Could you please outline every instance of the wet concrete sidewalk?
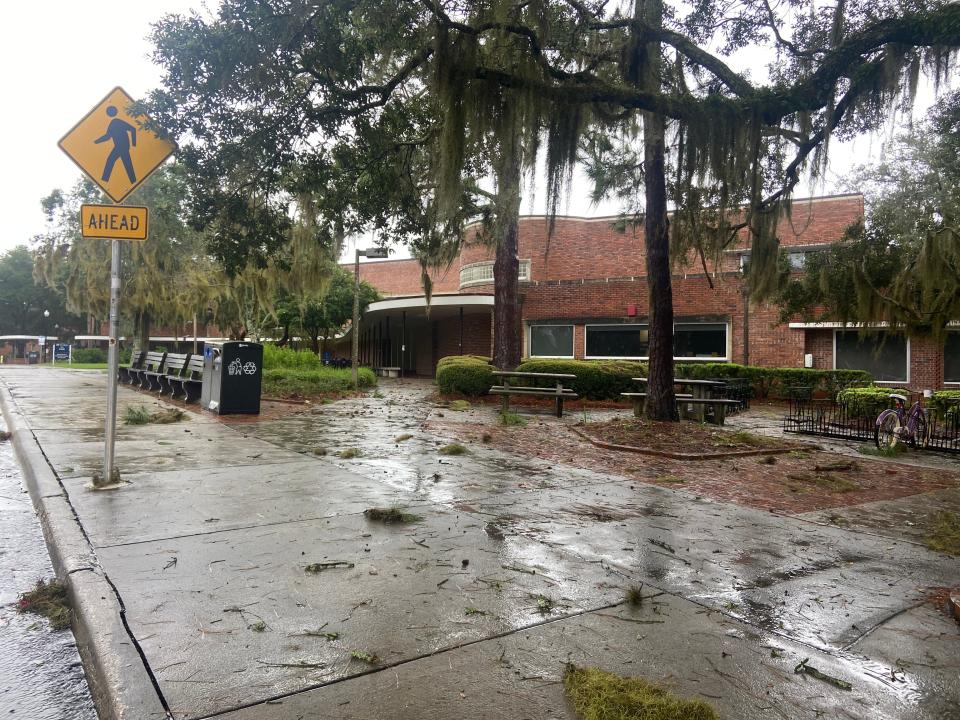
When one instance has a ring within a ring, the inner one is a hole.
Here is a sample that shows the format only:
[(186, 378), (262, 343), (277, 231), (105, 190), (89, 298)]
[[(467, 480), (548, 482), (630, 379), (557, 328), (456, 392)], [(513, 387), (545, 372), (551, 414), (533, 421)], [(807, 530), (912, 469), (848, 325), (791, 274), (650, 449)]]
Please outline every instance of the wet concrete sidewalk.
[[(442, 456), (437, 450), (449, 440), (422, 429), (428, 418), (450, 413), (424, 401), (433, 388), (422, 382), (384, 382), (377, 393), (274, 418), (225, 423), (194, 413), (177, 425), (121, 427), (117, 448), (118, 465), (128, 485), (113, 491), (92, 491), (88, 482), (102, 461), (103, 374), (52, 370), (3, 370), (0, 395), (28, 426), (58, 479), (40, 501), (66, 503), (83, 527), (95, 557), (87, 558), (115, 593), (127, 637), (112, 640), (135, 649), (150, 682), (121, 687), (125, 671), (108, 668), (105, 692), (150, 693), (176, 718), (573, 718), (559, 685), (564, 663), (587, 664), (667, 683), (679, 694), (706, 698), (725, 718), (960, 718), (959, 626), (924, 599), (928, 588), (958, 584), (958, 560), (871, 528), (841, 527), (719, 502), (616, 475), (499, 452), (478, 441), (462, 456)], [(381, 525), (364, 517), (365, 508), (397, 505), (422, 519), (408, 525)], [(149, 395), (121, 389), (119, 407), (157, 403)], [(852, 686), (851, 690), (794, 670), (802, 662)], [(636, 607), (623, 602), (628, 588), (641, 586), (646, 599)], [(360, 452), (353, 460), (335, 454), (352, 447)]]

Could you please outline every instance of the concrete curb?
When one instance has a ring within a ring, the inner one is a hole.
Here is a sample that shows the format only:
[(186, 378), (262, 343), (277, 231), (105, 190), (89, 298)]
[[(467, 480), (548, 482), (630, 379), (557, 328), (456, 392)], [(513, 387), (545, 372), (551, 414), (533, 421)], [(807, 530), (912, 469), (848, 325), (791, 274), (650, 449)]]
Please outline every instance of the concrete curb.
[(72, 625), (94, 702), (101, 720), (162, 720), (170, 717), (137, 646), (125, 624), (122, 602), (97, 561), (96, 555), (69, 501), (67, 494), (48, 463), (25, 417), (10, 394), (5, 382), (0, 377), (0, 407), (37, 514), (57, 577), (67, 584), (74, 612)]

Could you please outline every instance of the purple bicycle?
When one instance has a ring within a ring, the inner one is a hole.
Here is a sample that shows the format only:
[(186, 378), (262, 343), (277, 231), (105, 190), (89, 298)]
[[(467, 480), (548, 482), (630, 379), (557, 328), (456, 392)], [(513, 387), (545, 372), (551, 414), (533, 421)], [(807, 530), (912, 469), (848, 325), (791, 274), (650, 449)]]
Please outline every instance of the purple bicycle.
[(929, 440), (928, 431), (928, 425), (925, 412), (920, 400), (915, 403), (906, 411), (907, 396), (899, 394), (891, 394), (888, 396), (896, 402), (894, 408), (885, 410), (877, 417), (875, 428), (875, 444), (879, 450), (889, 450), (893, 448), (900, 442), (909, 442), (912, 448), (926, 448)]

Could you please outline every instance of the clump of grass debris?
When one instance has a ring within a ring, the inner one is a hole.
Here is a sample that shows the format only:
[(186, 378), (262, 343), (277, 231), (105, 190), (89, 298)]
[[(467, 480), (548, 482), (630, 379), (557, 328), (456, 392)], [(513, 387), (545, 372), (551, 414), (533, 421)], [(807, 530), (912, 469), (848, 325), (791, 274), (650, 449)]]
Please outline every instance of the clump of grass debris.
[(492, 440), (493, 438), (492, 434), (488, 433), (483, 433), (482, 438), (481, 438), (483, 443), (488, 444), (493, 441)]
[(362, 451), (358, 448), (352, 447), (339, 451), (338, 456), (342, 459), (353, 459), (358, 457), (362, 455)]
[(12, 435), (9, 431), (4, 430), (0, 430), (0, 441), (6, 441), (10, 439)]
[(777, 463), (777, 458), (772, 455), (767, 455), (761, 457), (757, 462), (764, 465), (773, 465)]
[(41, 615), (47, 618), (53, 630), (63, 630), (70, 626), (72, 613), (65, 585), (58, 580), (48, 582), (43, 579), (38, 579), (33, 589), (20, 595), (17, 605), (17, 611), (21, 613), (31, 613)]
[(526, 420), (517, 413), (509, 411), (500, 413), (500, 423), (505, 426), (522, 426), (526, 425)]
[(400, 443), (410, 439), (414, 436), (409, 433), (404, 433), (395, 437), (394, 440), (395, 443)]
[(185, 413), (181, 410), (174, 408), (166, 409), (151, 413), (145, 406), (129, 406), (126, 410), (124, 416), (124, 423), (128, 425), (163, 424), (170, 424), (178, 422), (185, 417)]
[(371, 665), (375, 665), (379, 663), (380, 659), (377, 655), (361, 650), (351, 650), (351, 658)]
[(467, 452), (467, 449), (462, 445), (458, 443), (450, 443), (452, 444), (445, 445), (439, 448), (438, 451), (441, 455), (448, 455), (450, 456), (461, 455)]
[(448, 409), (455, 411), (464, 411), (469, 410), (471, 406), (470, 402), (463, 400), (454, 400), (449, 402)]
[(405, 512), (404, 509), (398, 507), (382, 508), (373, 507), (365, 510), (364, 514), (369, 520), (381, 522), (385, 524), (407, 524), (419, 522), (423, 519), (421, 516)]
[(960, 557), (960, 515), (947, 511), (937, 512), (931, 532), (926, 539), (926, 545), (931, 549)]
[(543, 595), (538, 595), (536, 599), (536, 609), (538, 613), (546, 615), (551, 614), (555, 606), (555, 601), (548, 597)]
[(248, 625), (248, 627), (251, 631), (260, 633), (266, 631), (267, 627), (266, 623), (262, 619)]
[(326, 448), (321, 447), (317, 447), (312, 449), (312, 453), (317, 456), (325, 456), (328, 452)]
[(870, 445), (859, 446), (857, 450), (860, 454), (877, 457), (890, 458), (894, 458), (899, 456), (906, 451), (906, 444), (899, 442), (893, 445), (880, 448)]
[(488, 615), (486, 611), (473, 607), (465, 607), (465, 615), (468, 616), (479, 615), (483, 616)]
[(711, 706), (702, 700), (680, 698), (661, 686), (639, 678), (624, 677), (596, 668), (582, 668), (567, 663), (563, 676), (564, 691), (578, 715), (585, 720), (717, 720), (717, 715)]
[(632, 585), (626, 590), (625, 597), (625, 602), (632, 607), (638, 607), (642, 605), (644, 598), (642, 585)]
[(786, 475), (788, 489), (794, 492), (800, 492), (812, 486), (818, 487), (833, 493), (842, 493), (853, 492), (861, 489), (857, 483), (848, 479), (830, 474), (814, 472), (815, 473), (790, 473)]
[(681, 484), (686, 482), (685, 478), (675, 475), (669, 474), (659, 476), (658, 480), (665, 483), (676, 484)]

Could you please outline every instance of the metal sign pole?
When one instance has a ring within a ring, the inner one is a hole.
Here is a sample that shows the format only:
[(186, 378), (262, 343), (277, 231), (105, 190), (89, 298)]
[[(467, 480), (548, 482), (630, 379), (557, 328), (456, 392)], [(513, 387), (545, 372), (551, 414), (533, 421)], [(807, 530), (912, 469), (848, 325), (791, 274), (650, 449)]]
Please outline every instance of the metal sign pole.
[(111, 272), (110, 295), (108, 361), (107, 396), (107, 408), (105, 426), (104, 473), (101, 484), (106, 485), (112, 484), (120, 478), (114, 467), (114, 456), (116, 417), (117, 385), (119, 352), (118, 343), (118, 309), (120, 285), (120, 254), (121, 248), (119, 240), (113, 240), (111, 251)]

